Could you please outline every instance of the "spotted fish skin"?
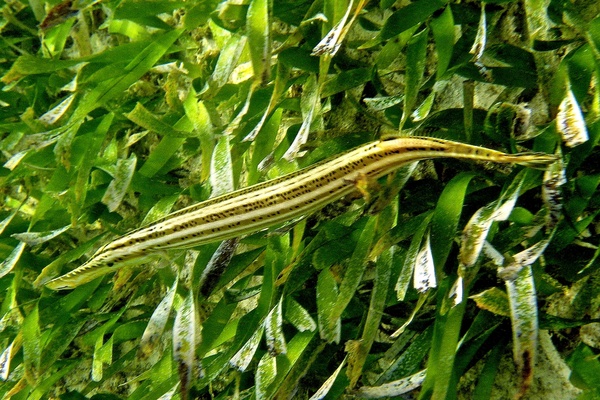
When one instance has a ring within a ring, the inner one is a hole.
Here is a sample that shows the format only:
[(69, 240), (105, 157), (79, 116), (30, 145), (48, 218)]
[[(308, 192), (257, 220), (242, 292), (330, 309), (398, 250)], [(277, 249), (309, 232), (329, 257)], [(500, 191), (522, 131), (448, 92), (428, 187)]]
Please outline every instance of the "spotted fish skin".
[(56, 290), (73, 288), (125, 265), (139, 263), (146, 258), (166, 249), (195, 247), (202, 244), (224, 240), (257, 231), (314, 212), (356, 190), (358, 181), (377, 179), (407, 164), (421, 160), (439, 158), (469, 159), (499, 163), (512, 163), (534, 168), (542, 168), (555, 161), (556, 156), (540, 153), (509, 154), (490, 149), (442, 139), (409, 136), (389, 139), (369, 143), (332, 158), (287, 175), (207, 200), (172, 213), (145, 226), (125, 234), (102, 247), (84, 264), (70, 272), (46, 283), (47, 287)]

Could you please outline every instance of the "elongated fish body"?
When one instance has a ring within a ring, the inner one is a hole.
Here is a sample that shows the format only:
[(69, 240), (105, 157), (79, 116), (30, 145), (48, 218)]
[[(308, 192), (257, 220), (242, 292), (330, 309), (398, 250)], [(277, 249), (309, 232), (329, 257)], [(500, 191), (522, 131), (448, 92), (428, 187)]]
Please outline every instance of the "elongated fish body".
[(46, 287), (56, 290), (73, 288), (124, 265), (138, 263), (145, 257), (166, 249), (194, 247), (203, 244), (228, 239), (260, 230), (313, 212), (357, 190), (356, 183), (365, 179), (372, 180), (383, 176), (409, 163), (425, 159), (442, 158), (470, 159), (502, 163), (514, 163), (535, 168), (542, 168), (555, 160), (555, 156), (538, 153), (509, 154), (489, 149), (446, 140), (422, 137), (400, 137), (387, 140), (372, 142), (293, 173), (207, 200), (172, 213), (161, 219), (123, 235), (102, 247), (85, 263), (71, 272), (47, 282)]

